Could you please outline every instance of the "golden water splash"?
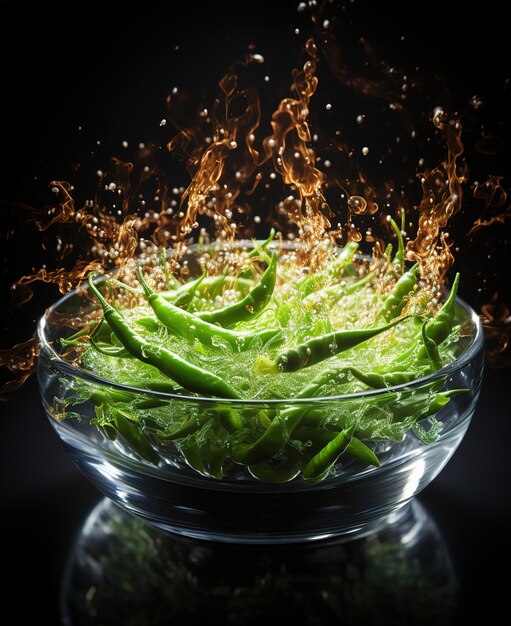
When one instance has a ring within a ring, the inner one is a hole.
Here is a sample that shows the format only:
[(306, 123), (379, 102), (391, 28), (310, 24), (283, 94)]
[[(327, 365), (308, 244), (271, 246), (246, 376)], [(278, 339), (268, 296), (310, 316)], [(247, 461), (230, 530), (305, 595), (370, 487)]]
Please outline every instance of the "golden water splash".
[(324, 174), (315, 166), (316, 158), (314, 149), (310, 146), (311, 136), (308, 121), (310, 101), (317, 88), (318, 80), (315, 75), (317, 50), (313, 40), (309, 39), (306, 44), (308, 59), (301, 70), (294, 70), (292, 89), (297, 96), (283, 99), (272, 117), (273, 135), (266, 140), (266, 144), (272, 147), (276, 171), (281, 175), (285, 184), (295, 187), (299, 197), (291, 196), (285, 202), (286, 215), (290, 222), (298, 228), (298, 236), (303, 247), (300, 258), (310, 269), (314, 269), (312, 262), (312, 253), (325, 238), (330, 227), (329, 217), (334, 217), (323, 194)]
[(449, 119), (448, 114), (438, 107), (433, 114), (433, 123), (443, 136), (447, 147), (447, 159), (438, 166), (421, 174), (422, 200), (415, 208), (419, 214), (416, 238), (407, 242), (406, 250), (408, 259), (420, 262), (422, 278), (435, 288), (442, 284), (445, 274), (454, 262), (450, 248), (452, 244), (449, 234), (445, 229), (453, 217), (460, 210), (462, 201), (462, 185), (466, 180), (466, 172), (458, 167), (458, 160), (464, 151), (461, 140), (462, 126), (458, 119)]
[(475, 199), (482, 200), (484, 204), (482, 210), (467, 234), (467, 236), (471, 236), (480, 229), (491, 226), (495, 224), (504, 224), (506, 220), (511, 218), (511, 204), (505, 207), (507, 199), (507, 193), (502, 184), (502, 176), (490, 176), (486, 182), (475, 185), (473, 193)]
[(507, 353), (508, 348), (511, 344), (511, 311), (509, 307), (499, 300), (499, 295), (495, 294), (491, 303), (486, 304), (482, 306), (481, 319), (485, 333), (486, 362), (492, 367), (497, 368), (502, 368), (511, 366), (511, 359)]
[[(192, 180), (182, 197), (177, 232), (171, 236), (171, 241), (178, 242), (192, 233), (198, 226), (198, 216), (205, 215), (214, 221), (214, 236), (230, 241), (240, 234), (236, 216), (251, 214), (250, 206), (240, 204), (238, 198), (243, 187), (248, 185), (248, 191), (253, 190), (260, 180), (259, 168), (271, 157), (268, 149), (262, 154), (255, 146), (255, 133), (260, 123), (260, 104), (257, 91), (253, 88), (239, 89), (237, 75), (232, 71), (221, 79), (219, 84), (222, 96), (217, 101), (211, 116), (212, 135), (203, 142), (195, 129), (184, 128), (167, 144), (170, 152), (179, 151), (187, 156), (192, 173)], [(234, 108), (242, 108), (241, 113), (233, 114)], [(250, 63), (252, 57), (248, 56), (244, 64)]]

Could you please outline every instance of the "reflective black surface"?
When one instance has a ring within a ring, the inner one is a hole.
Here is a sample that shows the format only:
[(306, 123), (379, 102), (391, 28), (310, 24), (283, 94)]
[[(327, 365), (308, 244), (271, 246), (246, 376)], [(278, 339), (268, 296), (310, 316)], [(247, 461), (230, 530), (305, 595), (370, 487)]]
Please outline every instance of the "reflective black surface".
[(246, 626), (260, 624), (269, 619), (310, 625), (331, 624), (450, 624), (458, 605), (457, 582), (447, 547), (433, 521), (424, 508), (415, 501), (390, 518), (386, 527), (363, 538), (346, 542), (329, 540), (298, 545), (230, 545), (199, 541), (162, 533), (147, 526), (106, 499), (93, 510), (83, 527), (69, 558), (62, 584), (62, 616), (65, 626), (135, 624), (157, 626), (165, 624), (200, 624), (206, 615), (213, 623)]

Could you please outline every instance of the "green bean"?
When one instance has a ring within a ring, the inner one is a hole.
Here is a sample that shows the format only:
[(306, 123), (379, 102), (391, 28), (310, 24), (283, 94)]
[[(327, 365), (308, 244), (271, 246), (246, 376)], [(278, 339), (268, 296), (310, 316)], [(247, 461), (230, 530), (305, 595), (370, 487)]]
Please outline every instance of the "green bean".
[(159, 321), (173, 333), (187, 339), (196, 338), (205, 345), (210, 346), (214, 345), (214, 337), (222, 339), (232, 348), (240, 351), (248, 349), (254, 340), (267, 341), (274, 337), (280, 329), (269, 329), (251, 334), (247, 333), (240, 333), (211, 324), (190, 313), (179, 308), (166, 301), (161, 295), (150, 289), (143, 276), (140, 265), (137, 269), (137, 275), (149, 303)]
[(160, 346), (156, 347), (132, 330), (125, 318), (108, 303), (93, 283), (92, 274), (89, 274), (89, 285), (92, 291), (98, 299), (102, 307), (106, 321), (120, 342), (133, 356), (146, 363), (153, 366), (183, 387), (193, 392), (202, 393), (228, 398), (239, 398), (238, 393), (225, 381), (215, 374), (194, 365), (186, 361), (166, 348)]
[(253, 371), (258, 374), (274, 374), (279, 372), (291, 372), (311, 366), (326, 359), (339, 354), (364, 342), (390, 329), (408, 318), (404, 317), (394, 321), (382, 327), (365, 329), (335, 331), (319, 337), (314, 337), (298, 347), (289, 349), (280, 354), (273, 362), (268, 359), (260, 358), (255, 363)]
[(218, 324), (224, 327), (229, 327), (241, 321), (248, 320), (256, 317), (268, 304), (272, 296), (276, 284), (277, 262), (277, 255), (273, 254), (266, 270), (260, 280), (250, 292), (238, 302), (218, 310), (200, 312), (195, 315), (201, 319), (212, 324)]

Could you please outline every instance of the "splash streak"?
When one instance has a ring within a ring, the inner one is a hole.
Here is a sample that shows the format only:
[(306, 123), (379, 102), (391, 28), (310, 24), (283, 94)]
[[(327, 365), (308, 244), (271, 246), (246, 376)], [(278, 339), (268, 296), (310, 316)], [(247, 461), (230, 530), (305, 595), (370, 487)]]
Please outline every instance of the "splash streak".
[(267, 144), (273, 148), (275, 166), (286, 184), (295, 187), (299, 194), (299, 198), (290, 195), (285, 202), (286, 214), (290, 222), (297, 226), (300, 239), (303, 246), (302, 259), (310, 263), (312, 251), (325, 236), (330, 226), (329, 217), (335, 216), (328, 205), (323, 193), (324, 174), (315, 166), (316, 156), (313, 148), (308, 145), (311, 141), (311, 134), (307, 120), (309, 113), (309, 104), (319, 82), (315, 75), (317, 50), (313, 40), (309, 39), (306, 45), (306, 51), (309, 57), (302, 69), (293, 71), (293, 89), (298, 97), (283, 99), (272, 117), (273, 136), (268, 139)]
[(447, 114), (438, 107), (433, 114), (433, 124), (444, 134), (448, 152), (446, 161), (431, 170), (426, 170), (420, 177), (422, 188), (422, 200), (416, 208), (419, 213), (418, 227), (416, 237), (407, 243), (407, 255), (410, 260), (420, 261), (421, 275), (431, 285), (441, 285), (447, 271), (452, 265), (453, 257), (450, 251), (451, 244), (448, 232), (444, 230), (454, 215), (460, 210), (462, 201), (462, 185), (466, 179), (466, 173), (458, 171), (458, 158), (464, 153), (461, 138), (462, 127), (459, 120), (449, 120)]

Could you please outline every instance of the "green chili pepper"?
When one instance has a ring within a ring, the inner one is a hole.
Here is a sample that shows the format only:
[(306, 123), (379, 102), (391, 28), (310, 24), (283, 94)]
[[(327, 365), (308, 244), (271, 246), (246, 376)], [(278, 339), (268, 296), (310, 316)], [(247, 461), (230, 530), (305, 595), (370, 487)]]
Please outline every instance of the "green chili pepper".
[(193, 290), (193, 295), (198, 293), (203, 296), (207, 295), (211, 299), (220, 294), (226, 285), (230, 288), (236, 288), (243, 293), (248, 292), (254, 285), (254, 280), (241, 277), (234, 277), (222, 274), (210, 277), (206, 277), (203, 273), (199, 278), (192, 282), (188, 282), (180, 286), (178, 289), (164, 292), (160, 294), (164, 299), (170, 301), (176, 306), (176, 302), (181, 306), (186, 306), (193, 298), (189, 297), (189, 291)]
[(169, 441), (183, 438), (200, 430), (206, 423), (212, 419), (212, 414), (206, 411), (196, 416), (191, 417), (182, 424), (182, 425), (170, 432), (164, 431), (159, 427), (157, 430), (150, 429), (159, 439)]
[(127, 404), (138, 409), (150, 409), (165, 406), (169, 403), (166, 400), (142, 396), (137, 393), (132, 393), (111, 388), (104, 390), (97, 388), (93, 388), (89, 397), (95, 404), (109, 403), (118, 404), (116, 403)]
[(209, 475), (218, 480), (222, 479), (223, 475), (223, 465), (227, 457), (227, 447), (221, 443), (214, 439), (209, 439), (206, 445), (203, 445), (201, 451), (203, 460), (206, 464)]
[(392, 406), (393, 419), (396, 421), (406, 418), (414, 422), (420, 421), (435, 414), (449, 402), (451, 397), (446, 393), (437, 393), (432, 396), (420, 398), (412, 397), (407, 400), (401, 400)]
[(408, 295), (416, 285), (418, 278), (419, 266), (417, 262), (411, 269), (404, 273), (394, 286), (392, 290), (383, 303), (383, 307), (380, 316), (383, 316), (387, 320), (393, 319), (397, 316), (400, 315), (406, 304)]
[[(339, 431), (326, 430), (315, 427), (308, 427), (300, 426), (293, 432), (293, 437), (303, 442), (311, 442), (315, 448), (323, 449), (329, 443), (334, 440), (339, 433)], [(346, 454), (368, 464), (376, 467), (380, 467), (380, 462), (372, 450), (360, 440), (353, 435), (345, 451)]]
[(166, 348), (159, 346), (155, 346), (133, 331), (123, 316), (108, 303), (93, 283), (92, 274), (89, 274), (88, 282), (90, 287), (102, 306), (105, 318), (110, 327), (120, 342), (133, 356), (146, 363), (155, 367), (168, 377), (174, 380), (183, 387), (193, 392), (202, 393), (228, 398), (239, 398), (238, 393), (225, 381), (216, 375), (186, 361)]
[(315, 290), (318, 285), (328, 277), (337, 276), (352, 260), (358, 248), (359, 244), (353, 241), (349, 241), (326, 272), (319, 272), (303, 278), (295, 282), (296, 286), (303, 296), (308, 296)]
[(153, 464), (158, 465), (159, 461), (159, 456), (146, 437), (140, 430), (139, 426), (135, 423), (134, 418), (127, 413), (119, 409), (116, 409), (112, 412), (114, 421), (118, 431), (126, 442), (136, 451), (138, 455)]
[(173, 301), (174, 306), (184, 308), (188, 307), (192, 301), (199, 287), (206, 277), (206, 272), (204, 271), (196, 280), (191, 283), (187, 283), (188, 288), (186, 290), (182, 290), (175, 298)]
[(277, 262), (277, 255), (273, 254), (266, 270), (260, 280), (252, 290), (242, 299), (238, 302), (218, 310), (201, 312), (195, 314), (201, 319), (212, 324), (219, 324), (224, 327), (229, 327), (241, 321), (248, 320), (256, 317), (268, 304), (272, 296), (276, 284)]
[(157, 319), (151, 316), (147, 315), (148, 316), (143, 316), (135, 320), (136, 324), (149, 331), (153, 333), (158, 331), (161, 327)]
[(441, 308), (436, 314), (428, 323), (425, 328), (425, 333), (429, 339), (433, 341), (436, 346), (443, 342), (449, 335), (452, 329), (454, 320), (456, 297), (460, 278), (460, 274), (457, 272), (451, 290), (447, 299)]
[(438, 370), (442, 368), (442, 365), (437, 345), (436, 345), (435, 341), (428, 336), (426, 331), (428, 322), (424, 322), (421, 330), (424, 347), (427, 354), (429, 360), (432, 366), (433, 370)]
[(113, 344), (112, 332), (109, 326), (103, 318), (90, 335), (90, 343), (95, 350), (107, 356), (113, 356), (119, 358), (126, 358), (131, 356), (129, 352), (122, 346), (116, 345)]
[(240, 430), (243, 428), (243, 422), (235, 410), (230, 407), (226, 406), (219, 406), (215, 408), (216, 418), (217, 416), (221, 425), (227, 432), (231, 434)]
[(398, 242), (398, 248), (395, 255), (390, 267), (388, 271), (391, 275), (401, 276), (404, 271), (404, 243), (402, 234), (401, 230), (393, 219), (390, 219), (390, 223), (396, 235)]
[(381, 464), (378, 458), (370, 448), (359, 439), (354, 436), (353, 435), (346, 449), (345, 448), (345, 453), (352, 457), (375, 467), (380, 467)]
[(267, 359), (258, 359), (254, 366), (253, 371), (258, 374), (274, 374), (280, 372), (290, 372), (311, 366), (323, 360), (339, 354), (388, 330), (409, 317), (405, 317), (394, 321), (382, 327), (365, 329), (335, 331), (322, 336), (313, 338), (296, 348), (292, 348), (280, 354), (273, 362)]
[(345, 285), (338, 284), (329, 286), (311, 294), (302, 300), (304, 304), (315, 303), (322, 303), (328, 299), (332, 299), (329, 305), (333, 306), (341, 298), (351, 294), (368, 284), (375, 277), (375, 272), (371, 272), (357, 282)]
[(149, 303), (159, 321), (172, 332), (187, 339), (196, 338), (205, 345), (212, 346), (214, 336), (222, 339), (235, 350), (245, 350), (249, 348), (253, 341), (258, 340), (264, 342), (274, 337), (280, 329), (269, 329), (251, 334), (237, 332), (217, 326), (201, 319), (195, 315), (181, 309), (168, 302), (159, 294), (151, 290), (144, 279), (140, 266), (137, 269), (137, 275)]
[(248, 468), (251, 474), (256, 478), (265, 482), (276, 484), (280, 484), (288, 482), (295, 478), (299, 474), (301, 466), (303, 462), (301, 455), (294, 449), (287, 445), (285, 452), (285, 456), (282, 460), (249, 465)]
[(260, 254), (260, 248), (264, 252), (266, 252), (269, 245), (274, 239), (277, 231), (273, 228), (271, 228), (268, 238), (258, 246), (254, 245), (254, 247), (248, 254), (248, 258), (252, 258)]
[(414, 380), (418, 377), (418, 372), (393, 371), (381, 374), (371, 373), (364, 373), (357, 369), (352, 367), (348, 368), (354, 377), (373, 389), (377, 389), (395, 386), (405, 384)]
[(188, 464), (193, 469), (202, 475), (209, 477), (210, 475), (205, 465), (201, 449), (196, 441), (192, 438), (183, 440), (179, 445), (180, 450)]
[[(264, 432), (255, 442), (247, 443), (243, 442), (232, 447), (232, 460), (250, 465), (262, 463), (273, 457), (285, 446), (293, 432), (312, 408), (310, 404), (299, 405), (282, 410), (278, 416), (273, 419)], [(296, 395), (295, 398), (313, 398), (322, 387), (333, 378), (344, 374), (342, 369), (333, 369), (321, 373)]]
[(104, 404), (100, 404), (94, 407), (96, 418), (92, 419), (90, 423), (94, 424), (105, 438), (111, 441), (115, 441), (117, 438), (117, 431), (114, 425), (111, 420), (105, 416)]
[(311, 483), (315, 483), (324, 479), (328, 474), (339, 457), (347, 448), (350, 442), (355, 427), (353, 426), (342, 431), (318, 453), (308, 462), (303, 471), (304, 480)]

